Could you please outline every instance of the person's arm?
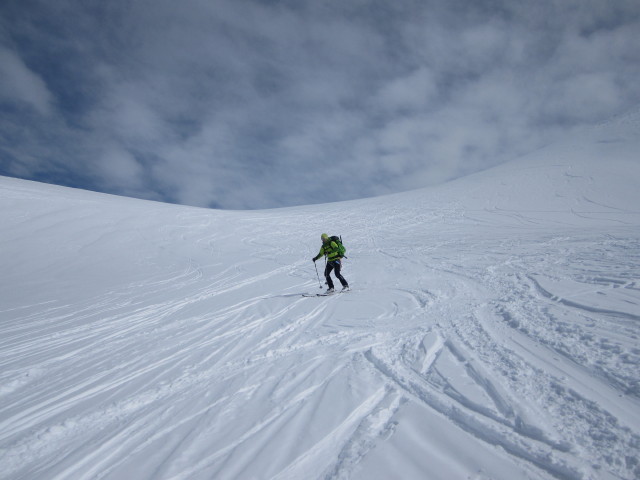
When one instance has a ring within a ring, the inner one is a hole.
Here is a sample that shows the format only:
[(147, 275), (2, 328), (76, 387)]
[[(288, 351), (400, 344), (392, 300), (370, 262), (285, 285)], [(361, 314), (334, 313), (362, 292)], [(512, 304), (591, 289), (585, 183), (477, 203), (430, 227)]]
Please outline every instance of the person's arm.
[(317, 256), (312, 259), (314, 262), (318, 260), (320, 258), (325, 254), (325, 249), (324, 244), (320, 249), (320, 250)]

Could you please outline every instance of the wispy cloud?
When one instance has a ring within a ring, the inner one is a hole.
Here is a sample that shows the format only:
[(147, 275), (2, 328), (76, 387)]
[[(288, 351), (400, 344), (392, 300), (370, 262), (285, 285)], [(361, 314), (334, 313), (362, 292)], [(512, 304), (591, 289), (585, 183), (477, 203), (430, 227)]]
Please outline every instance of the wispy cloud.
[(52, 96), (42, 78), (27, 67), (19, 56), (14, 52), (4, 47), (0, 46), (0, 77), (2, 78), (3, 86), (0, 90), (0, 100), (7, 103), (11, 103), (16, 107), (27, 106), (32, 108), (41, 115), (48, 115), (51, 111)]
[(640, 36), (640, 8), (635, 1), (474, 2), (470, 0), (322, 2), (223, 0), (77, 2), (28, 0), (0, 5), (3, 34), (0, 38), (0, 173), (148, 198), (220, 208), (257, 208), (330, 201), (380, 194), (436, 183), (505, 161), (551, 141), (576, 126), (597, 122), (640, 103), (640, 55), (635, 44)]

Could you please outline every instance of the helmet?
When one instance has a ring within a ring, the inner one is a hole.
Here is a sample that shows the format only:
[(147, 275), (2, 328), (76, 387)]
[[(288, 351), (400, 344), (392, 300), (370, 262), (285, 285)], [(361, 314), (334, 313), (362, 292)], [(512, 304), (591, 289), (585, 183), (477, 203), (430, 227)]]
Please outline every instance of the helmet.
[(321, 236), (321, 240), (324, 242), (326, 242), (329, 238), (328, 234), (324, 233), (322, 233)]

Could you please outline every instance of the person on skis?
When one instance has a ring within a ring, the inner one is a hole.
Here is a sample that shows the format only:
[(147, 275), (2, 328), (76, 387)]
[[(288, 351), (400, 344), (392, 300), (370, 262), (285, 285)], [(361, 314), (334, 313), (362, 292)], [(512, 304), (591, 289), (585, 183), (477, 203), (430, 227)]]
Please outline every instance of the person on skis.
[(313, 262), (315, 262), (324, 255), (327, 255), (327, 262), (324, 274), (328, 286), (327, 293), (331, 293), (334, 292), (334, 284), (330, 275), (333, 270), (336, 277), (342, 284), (342, 290), (350, 289), (348, 283), (341, 274), (341, 259), (344, 257), (337, 242), (333, 240), (325, 233), (321, 234), (322, 245), (318, 254), (318, 255), (312, 258)]

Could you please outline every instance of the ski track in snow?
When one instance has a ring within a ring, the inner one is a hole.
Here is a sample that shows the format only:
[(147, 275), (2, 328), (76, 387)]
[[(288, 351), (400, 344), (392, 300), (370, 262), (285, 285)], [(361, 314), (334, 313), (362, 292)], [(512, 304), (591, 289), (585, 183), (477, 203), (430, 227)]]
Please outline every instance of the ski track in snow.
[[(439, 207), (415, 194), (357, 203), (235, 214), (154, 205), (138, 214), (108, 210), (110, 198), (86, 207), (81, 194), (54, 192), (57, 220), (74, 225), (56, 231), (53, 220), (45, 221), (66, 246), (65, 229), (78, 229), (74, 214), (91, 218), (92, 208), (105, 213), (108, 227), (91, 227), (59, 256), (60, 265), (82, 254), (111, 256), (118, 247), (147, 275), (132, 274), (96, 295), (76, 281), (77, 295), (62, 290), (61, 299), (16, 302), (0, 310), (0, 479), (224, 478), (228, 479), (373, 478), (388, 450), (413, 434), (406, 415), (437, 416), (466, 439), (461, 451), (482, 448), (489, 456), (485, 465), (460, 464), (470, 478), (498, 478), (506, 470), (528, 479), (640, 479), (640, 237), (633, 212), (585, 198), (561, 219), (562, 228), (538, 211), (476, 208), (446, 202)], [(349, 250), (344, 273), (354, 289), (348, 294), (305, 299), (301, 294), (319, 288), (309, 259), (317, 250), (316, 236), (328, 225), (343, 234)], [(9, 183), (2, 190), (5, 201), (28, 203), (23, 216), (11, 214), (12, 238), (25, 238), (48, 217), (36, 208), (45, 190)], [(45, 289), (65, 273), (52, 259), (30, 280)], [(561, 179), (587, 189), (594, 181), (573, 171)], [(448, 478), (429, 470), (427, 457), (410, 459), (429, 478)], [(601, 221), (612, 216), (603, 228), (580, 228), (581, 222)], [(65, 214), (68, 202), (85, 210)], [(83, 264), (72, 267), (71, 276), (83, 271)], [(424, 445), (436, 441), (424, 430)]]

